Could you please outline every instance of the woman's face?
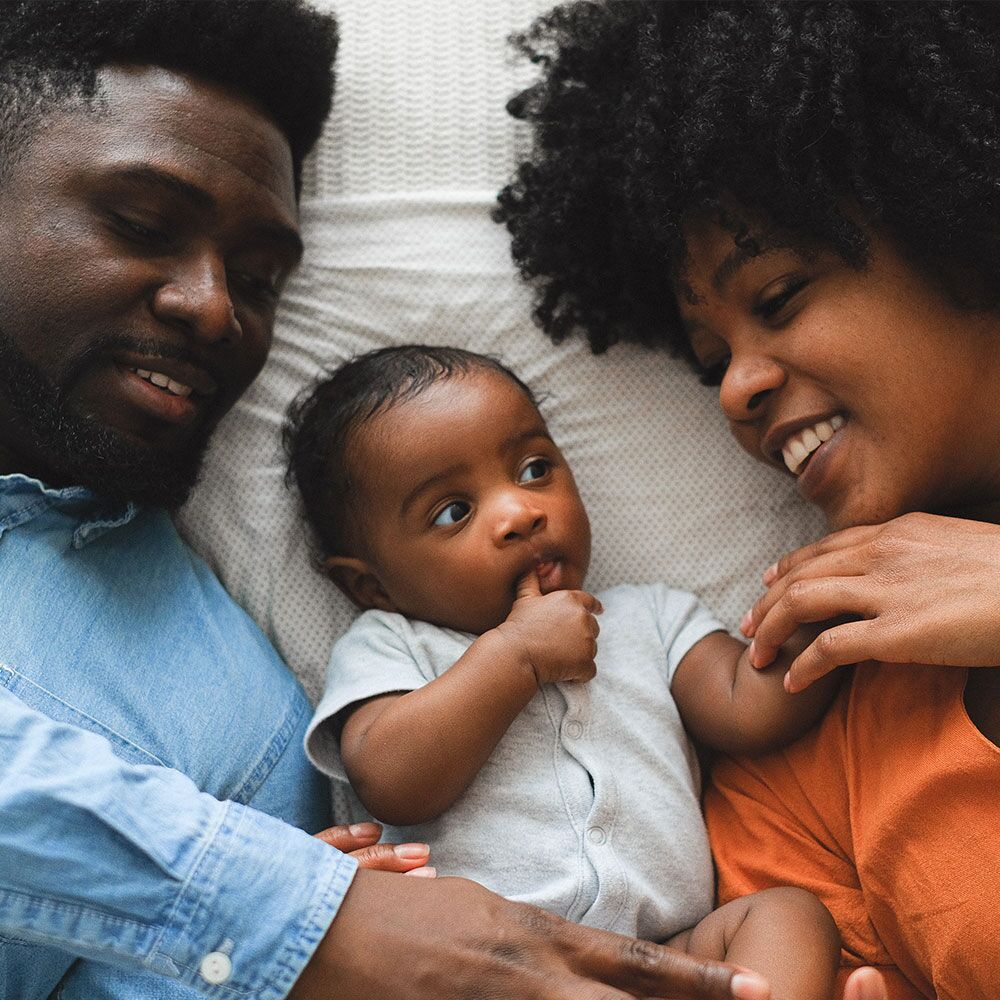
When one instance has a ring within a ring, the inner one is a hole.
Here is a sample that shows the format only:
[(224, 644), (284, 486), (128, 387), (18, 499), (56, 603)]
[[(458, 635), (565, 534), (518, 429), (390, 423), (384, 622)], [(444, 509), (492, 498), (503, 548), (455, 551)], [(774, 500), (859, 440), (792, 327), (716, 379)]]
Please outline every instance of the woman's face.
[(729, 231), (706, 223), (688, 230), (689, 265), (677, 287), (680, 309), (694, 353), (706, 371), (720, 380), (719, 402), (737, 440), (753, 456), (795, 477), (800, 493), (823, 510), (832, 528), (882, 521), (910, 510), (943, 512), (1000, 500), (1000, 364), (1000, 319), (994, 314), (960, 311), (904, 261), (886, 241), (873, 234), (869, 266), (858, 271), (827, 252), (808, 259), (789, 249), (773, 249), (751, 258), (737, 248)]

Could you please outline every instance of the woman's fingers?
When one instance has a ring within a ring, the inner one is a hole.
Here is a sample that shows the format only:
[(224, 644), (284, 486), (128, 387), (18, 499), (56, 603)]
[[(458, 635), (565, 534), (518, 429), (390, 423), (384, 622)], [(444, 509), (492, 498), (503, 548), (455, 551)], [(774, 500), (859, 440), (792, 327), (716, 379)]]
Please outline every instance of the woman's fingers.
[(380, 824), (373, 822), (363, 822), (363, 823), (336, 825), (323, 830), (315, 834), (316, 838), (345, 853), (375, 844), (381, 836), (382, 828)]
[(873, 601), (871, 583), (864, 577), (833, 577), (797, 580), (787, 587), (758, 624), (751, 644), (750, 659), (753, 666), (761, 668), (771, 663), (784, 643), (788, 641), (800, 625), (847, 617), (873, 618), (879, 612)]
[(843, 996), (843, 1000), (888, 1000), (888, 993), (883, 977), (875, 968), (865, 967), (852, 972), (845, 985)]
[(769, 587), (786, 575), (802, 563), (839, 550), (868, 543), (875, 537), (881, 525), (861, 525), (840, 530), (827, 535), (820, 539), (785, 555), (765, 571), (763, 578), (764, 585)]
[(856, 621), (835, 626), (820, 633), (814, 641), (792, 662), (785, 677), (784, 686), (789, 693), (796, 693), (803, 690), (824, 675), (841, 666), (861, 662), (872, 658), (870, 651), (874, 645), (872, 635), (876, 627), (872, 621)]
[(863, 549), (853, 545), (813, 556), (800, 562), (795, 568), (778, 577), (770, 587), (755, 603), (741, 623), (741, 630), (749, 638), (755, 638), (761, 623), (774, 605), (780, 601), (795, 583), (822, 577), (836, 577), (855, 578), (866, 573), (869, 566), (868, 553)]
[(427, 876), (437, 874), (434, 870), (426, 867), (430, 854), (429, 845), (420, 843), (394, 844), (377, 843), (383, 831), (381, 825), (373, 822), (333, 826), (317, 833), (315, 837), (335, 848), (356, 858), (361, 867), (380, 871), (404, 873), (414, 873)]
[(417, 843), (407, 843), (405, 844), (375, 844), (349, 853), (358, 860), (360, 867), (385, 872), (408, 873), (416, 869), (426, 868), (430, 855), (430, 849), (427, 844)]

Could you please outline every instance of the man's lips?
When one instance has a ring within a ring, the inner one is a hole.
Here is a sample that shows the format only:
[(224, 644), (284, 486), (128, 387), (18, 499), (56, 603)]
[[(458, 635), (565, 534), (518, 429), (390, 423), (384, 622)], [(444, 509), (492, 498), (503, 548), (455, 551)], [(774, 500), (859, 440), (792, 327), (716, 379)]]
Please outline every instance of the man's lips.
[(164, 388), (161, 376), (184, 388), (189, 389), (190, 393), (173, 393), (177, 395), (188, 395), (192, 393), (201, 396), (211, 396), (218, 392), (218, 380), (204, 368), (181, 359), (134, 352), (116, 352), (113, 360), (122, 367), (138, 373), (146, 373), (145, 378), (149, 381), (149, 375), (154, 376), (153, 381), (161, 383), (160, 388)]

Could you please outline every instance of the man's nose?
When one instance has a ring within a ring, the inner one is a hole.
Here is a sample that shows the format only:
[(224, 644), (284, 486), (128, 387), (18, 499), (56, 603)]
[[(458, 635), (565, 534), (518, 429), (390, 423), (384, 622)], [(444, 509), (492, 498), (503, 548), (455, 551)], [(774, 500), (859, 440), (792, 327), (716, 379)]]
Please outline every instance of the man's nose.
[(546, 514), (533, 498), (520, 491), (521, 495), (507, 495), (499, 500), (493, 529), (495, 545), (502, 546), (520, 540), (529, 538), (544, 528), (547, 522)]
[(754, 352), (746, 354), (734, 354), (730, 361), (720, 387), (719, 401), (724, 414), (729, 421), (740, 422), (755, 419), (772, 392), (780, 387), (785, 381), (785, 371), (777, 361), (763, 353)]
[(216, 254), (206, 251), (176, 263), (174, 270), (159, 286), (154, 294), (152, 309), (157, 318), (170, 325), (183, 326), (196, 337), (208, 342), (240, 340), (243, 332), (234, 310), (224, 263)]

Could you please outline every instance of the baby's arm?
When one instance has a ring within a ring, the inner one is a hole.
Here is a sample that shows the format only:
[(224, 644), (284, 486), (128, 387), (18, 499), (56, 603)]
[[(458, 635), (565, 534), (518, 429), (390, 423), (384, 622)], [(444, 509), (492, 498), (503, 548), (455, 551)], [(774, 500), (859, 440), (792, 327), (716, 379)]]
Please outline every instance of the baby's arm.
[(750, 662), (746, 645), (723, 632), (710, 633), (694, 645), (683, 658), (675, 671), (671, 690), (685, 726), (697, 742), (714, 749), (733, 754), (757, 754), (787, 744), (808, 730), (823, 714), (832, 701), (841, 681), (839, 672), (830, 673), (801, 693), (789, 694), (783, 688), (783, 678), (792, 660), (815, 636), (816, 630), (802, 628), (783, 646), (775, 661), (765, 669), (755, 669)]
[(725, 961), (761, 974), (771, 985), (769, 1000), (831, 1000), (840, 958), (840, 938), (830, 914), (816, 897), (801, 889), (785, 887), (769, 889), (732, 901), (710, 914), (691, 929), (666, 942), (695, 956)]
[(512, 612), (504, 623), (480, 636), (450, 669), (423, 687), (404, 694), (387, 694), (361, 703), (350, 711), (341, 733), (341, 759), (357, 796), (374, 817), (394, 825), (409, 825), (430, 821), (443, 813), (468, 787), (509, 727), (544, 682), (590, 680), (595, 674), (597, 624), (594, 615), (602, 610), (596, 598), (581, 591), (560, 591), (542, 596), (534, 572), (522, 582)]

